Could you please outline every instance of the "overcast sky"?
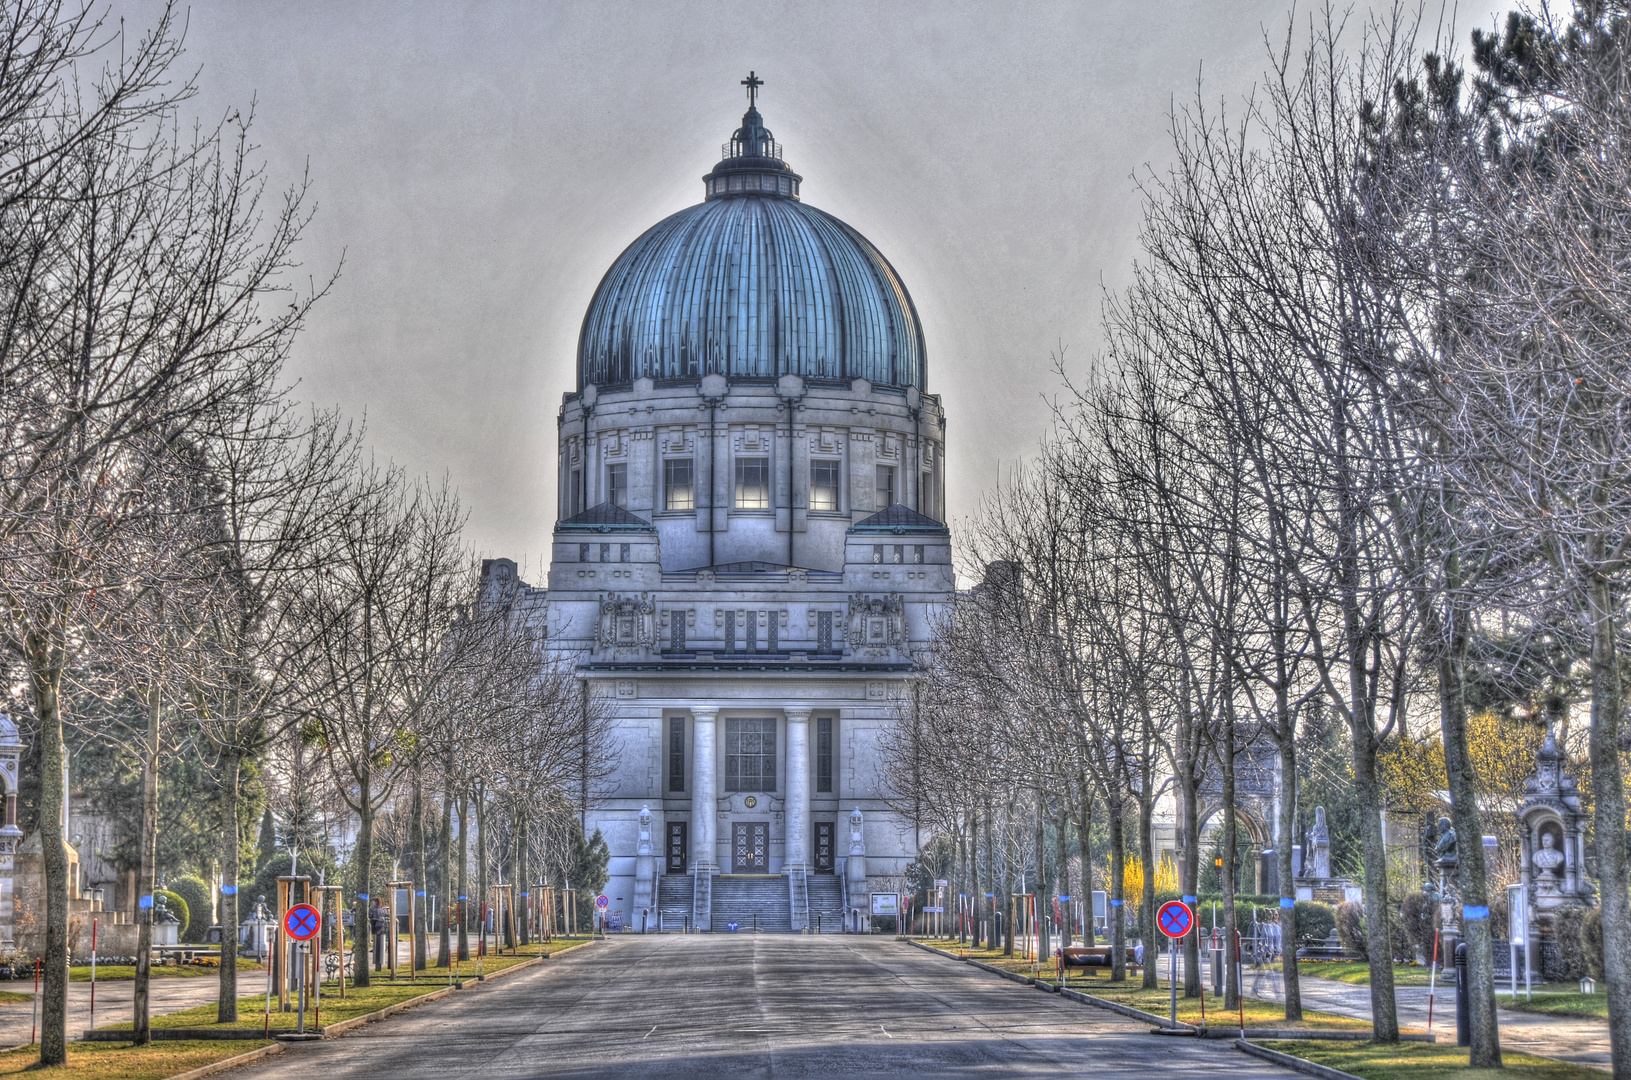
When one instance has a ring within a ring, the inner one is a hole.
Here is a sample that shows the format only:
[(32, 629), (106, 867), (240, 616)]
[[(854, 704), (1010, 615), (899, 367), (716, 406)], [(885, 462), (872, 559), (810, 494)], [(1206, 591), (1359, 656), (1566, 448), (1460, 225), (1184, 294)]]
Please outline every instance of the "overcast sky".
[[(346, 3), (209, 3), (189, 9), (188, 60), (200, 68), (200, 116), (256, 101), (256, 133), (273, 179), (286, 184), (308, 167), (318, 213), (302, 250), (304, 265), (319, 279), (343, 263), (340, 279), (297, 344), (292, 369), (304, 397), (366, 416), (375, 450), (419, 473), (449, 474), (470, 510), (469, 538), (479, 551), (524, 560), (534, 580), (555, 519), (555, 415), (573, 377), (579, 323), (600, 277), (622, 249), (657, 220), (702, 198), (701, 182), (746, 108), (741, 80), (751, 68), (765, 80), (760, 111), (803, 181), (804, 199), (852, 224), (881, 248), (902, 275), (925, 325), (930, 389), (946, 399), (951, 520), (971, 514), (1003, 464), (1033, 451), (1046, 424), (1052, 356), (1063, 343), (1074, 366), (1088, 363), (1096, 346), (1101, 288), (1122, 284), (1136, 253), (1138, 171), (1167, 161), (1166, 113), (1203, 79), (1208, 96), (1239, 99), (1265, 71), (1265, 34), (1283, 34), (1288, 1), (1005, 3)], [(148, 7), (120, 6), (140, 24)]]

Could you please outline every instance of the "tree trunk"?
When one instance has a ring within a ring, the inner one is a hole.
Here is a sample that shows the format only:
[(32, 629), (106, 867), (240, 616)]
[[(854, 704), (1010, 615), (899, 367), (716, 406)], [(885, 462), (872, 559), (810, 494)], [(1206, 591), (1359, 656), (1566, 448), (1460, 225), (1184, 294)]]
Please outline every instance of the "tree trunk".
[(461, 789), (458, 806), (457, 880), (457, 959), (462, 962), (470, 959), (467, 910), (468, 896), (468, 797)]
[(1286, 1020), (1299, 1022), (1302, 1018), (1297, 958), (1297, 929), (1295, 923), (1295, 888), (1292, 864), (1292, 849), (1296, 831), (1296, 773), (1295, 720), (1283, 680), (1277, 690), (1278, 744), (1281, 773), (1281, 795), (1278, 811), (1278, 839), (1276, 847), (1277, 874), (1280, 898), (1281, 953)]
[(449, 763), (444, 775), (440, 825), (438, 838), (439, 852), (439, 876), (438, 889), (441, 899), (441, 917), (438, 930), (438, 966), (449, 967), (452, 954), (452, 923), (455, 900), (455, 880), (452, 861), (452, 822), (454, 795), (451, 785), (452, 768)]
[(1234, 726), (1232, 715), (1226, 711), (1221, 752), (1221, 794), (1222, 842), (1220, 852), (1223, 864), (1219, 874), (1223, 905), (1225, 935), (1223, 942), (1224, 976), (1224, 1005), (1226, 1009), (1237, 1009), (1240, 977), (1236, 953), (1237, 947), (1238, 922), (1235, 907), (1235, 890), (1237, 873), (1236, 811)]
[[(1187, 898), (1197, 897), (1200, 859), (1199, 844), (1199, 810), (1191, 738), (1186, 729), (1195, 723), (1192, 718), (1188, 723), (1180, 725), (1176, 765), (1181, 853), (1179, 869), (1181, 895)], [(1198, 998), (1203, 992), (1200, 970), (1199, 934), (1191, 933), (1182, 939), (1184, 957), (1183, 994), (1186, 998)], [(1180, 710), (1189, 708), (1186, 702), (1180, 704)]]
[[(139, 891), (147, 906), (140, 912), (133, 998), (133, 1045), (147, 1045), (151, 1040), (150, 1013), (150, 982), (152, 930), (156, 908), (155, 896), (157, 815), (157, 764), (162, 698), (155, 687), (151, 692), (143, 767), (142, 828), (140, 843)], [(60, 764), (54, 772), (47, 770), (47, 777), (60, 775)]]
[(520, 916), (517, 929), (521, 946), (525, 946), (531, 943), (530, 917), (532, 908), (531, 901), (530, 872), (528, 847), (530, 840), (529, 817), (518, 807), (516, 826), (516, 853), (513, 871), (515, 885), (520, 897)]
[[(1488, 895), (1481, 815), (1477, 803), (1476, 775), (1469, 751), (1465, 694), (1465, 665), (1468, 643), (1465, 629), (1468, 614), (1452, 599), (1446, 640), (1437, 665), (1444, 755), (1453, 822), (1458, 838), (1466, 838), (1458, 844), (1457, 882), (1465, 913), (1467, 906), (1488, 910)], [(1462, 922), (1463, 938), (1467, 948), (1471, 1037), (1470, 1062), (1473, 1068), (1493, 1068), (1501, 1065), (1490, 920), (1486, 917), (1469, 919), (1464, 916)], [(1449, 566), (1452, 591), (1459, 585), (1453, 556)]]
[[(1140, 901), (1141, 905), (1141, 924), (1146, 951), (1145, 962), (1142, 968), (1141, 987), (1154, 990), (1157, 986), (1157, 974), (1153, 944), (1157, 939), (1155, 891), (1156, 868), (1154, 858), (1152, 825), (1153, 811), (1153, 800), (1142, 794), (1138, 802), (1138, 844), (1141, 858), (1146, 868)], [(1153, 786), (1146, 781), (1143, 786), (1143, 792), (1150, 792)]]
[(66, 1007), (68, 972), (68, 862), (60, 820), (67, 796), (62, 780), (64, 754), (60, 694), (62, 675), (59, 646), (35, 642), (28, 660), (31, 690), (40, 726), (40, 782), (38, 829), (40, 833), (45, 884), (46, 931), (43, 992), (41, 999), (41, 1066), (66, 1064)]
[[(999, 833), (1001, 840), (1000, 848), (1003, 886), (996, 899), (1003, 913), (1002, 928), (1003, 955), (1011, 957), (1015, 949), (1015, 923), (1012, 897), (1014, 890), (1014, 861), (1007, 846), (1007, 839), (1011, 835), (1013, 812), (1013, 801), (1011, 797), (1003, 811)], [(994, 857), (998, 849), (994, 844)]]
[(489, 849), (487, 823), (487, 808), (484, 785), (476, 789), (475, 799), (477, 831), (476, 843), (477, 873), (477, 886), (476, 899), (472, 906), (478, 917), (478, 951), (484, 956), (487, 931), (487, 918), (491, 896), (489, 885)]
[[(1056, 856), (1058, 868), (1058, 883), (1055, 891), (1059, 896), (1073, 898), (1077, 895), (1072, 889), (1068, 865), (1067, 835), (1069, 818), (1066, 807), (1067, 800), (1061, 795), (1056, 811), (1053, 815), (1056, 833)], [(1060, 901), (1060, 948), (1070, 947), (1073, 943), (1071, 931), (1071, 898)]]
[[(1110, 854), (1110, 867), (1111, 981), (1120, 982), (1126, 979), (1125, 947), (1126, 933), (1124, 880), (1125, 863), (1125, 830), (1124, 815), (1118, 799), (1107, 799), (1107, 819), (1111, 849)], [(1153, 962), (1153, 956), (1146, 955), (1146, 960)]]
[(1602, 907), (1606, 993), (1614, 1076), (1619, 1080), (1631, 1079), (1631, 869), (1627, 862), (1626, 801), (1619, 734), (1622, 697), (1616, 643), (1616, 600), (1609, 579), (1598, 573), (1588, 581), (1588, 615), (1590, 620), (1592, 673), (1590, 750), (1594, 801), (1593, 822)]
[(223, 750), (219, 768), (221, 781), (221, 864), (222, 884), (220, 900), (221, 958), (219, 972), (218, 1023), (235, 1023), (238, 1019), (237, 985), (236, 970), (239, 921), (238, 897), (240, 788), (242, 756), (234, 745)]
[(426, 911), (431, 893), (428, 886), (427, 875), (426, 841), (424, 823), (423, 764), (416, 763), (413, 771), (410, 843), (412, 850), (412, 872), (414, 887), (409, 902), (411, 907), (417, 903), (418, 910), (413, 920), (413, 948), (411, 968), (416, 973), (427, 968)]
[(360, 988), (371, 985), (370, 963), (372, 947), (372, 929), (369, 914), (369, 899), (371, 895), (372, 828), (374, 816), (371, 787), (371, 771), (365, 767), (360, 775), (358, 788), (359, 832), (355, 850), (356, 904), (353, 963), (353, 985)]
[(1091, 796), (1086, 784), (1078, 785), (1078, 796), (1076, 808), (1079, 854), (1082, 866), (1081, 883), (1084, 917), (1084, 945), (1097, 945), (1095, 919), (1093, 904), (1094, 880), (1091, 834)]
[(1043, 807), (1043, 795), (1039, 787), (1035, 792), (1035, 804), (1034, 854), (1036, 865), (1036, 879), (1032, 890), (1038, 958), (1051, 956), (1051, 945), (1045, 917), (1044, 902), (1050, 893), (1046, 861), (1045, 829)]
[[(1399, 1035), (1394, 986), (1389, 926), (1387, 872), (1379, 808), (1382, 804), (1381, 786), (1376, 775), (1376, 753), (1371, 721), (1362, 715), (1356, 715), (1352, 728), (1354, 780), (1361, 811), (1361, 834), (1364, 863), (1365, 925), (1369, 949), (1370, 994), (1373, 1013), (1373, 1038), (1375, 1042), (1396, 1043)], [(1355, 702), (1355, 709), (1364, 709), (1364, 703)], [(1474, 836), (1472, 843), (1481, 842)]]
[(970, 840), (969, 849), (970, 879), (970, 905), (969, 910), (972, 922), (970, 929), (970, 937), (975, 948), (981, 947), (983, 936), (981, 932), (982, 917), (984, 906), (984, 892), (980, 858), (980, 811), (976, 809), (970, 812)]

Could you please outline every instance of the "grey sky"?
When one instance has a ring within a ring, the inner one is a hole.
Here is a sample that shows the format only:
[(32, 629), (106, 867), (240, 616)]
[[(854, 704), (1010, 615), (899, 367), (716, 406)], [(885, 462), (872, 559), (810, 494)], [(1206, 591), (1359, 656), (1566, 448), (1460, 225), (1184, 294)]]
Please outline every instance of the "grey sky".
[(256, 131), (275, 181), (294, 180), (308, 164), (319, 211), (302, 256), (317, 277), (345, 258), (341, 279), (299, 342), (293, 364), (305, 397), (366, 415), (375, 449), (417, 472), (451, 475), (470, 510), (469, 538), (482, 552), (525, 559), (535, 576), (554, 521), (555, 412), (571, 388), (578, 325), (598, 280), (622, 248), (663, 216), (701, 199), (701, 182), (746, 107), (740, 81), (751, 67), (766, 81), (760, 109), (804, 183), (805, 199), (851, 223), (881, 248), (905, 279), (926, 327), (930, 388), (946, 397), (951, 518), (971, 514), (999, 466), (1033, 450), (1047, 419), (1051, 353), (1063, 342), (1078, 365), (1095, 349), (1101, 283), (1120, 284), (1134, 255), (1139, 208), (1131, 174), (1166, 159), (1165, 112), (1204, 75), (1208, 93), (1238, 98), (1265, 69), (1264, 29), (1283, 32), (1288, 0), (1144, 3), (648, 3), (512, 4), (214, 3), (191, 8), (187, 58), (202, 68), (200, 114), (258, 99)]

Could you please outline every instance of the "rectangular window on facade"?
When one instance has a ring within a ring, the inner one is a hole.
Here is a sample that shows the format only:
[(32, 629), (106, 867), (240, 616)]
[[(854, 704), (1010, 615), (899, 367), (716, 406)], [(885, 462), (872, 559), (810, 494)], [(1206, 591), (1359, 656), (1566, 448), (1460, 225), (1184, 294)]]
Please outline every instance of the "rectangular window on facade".
[(664, 509), (673, 511), (695, 509), (695, 502), (692, 463), (691, 458), (675, 458), (664, 460)]
[(725, 613), (725, 651), (731, 652), (736, 650), (736, 612), (728, 609)]
[(872, 561), (875, 564), (882, 564), (884, 560), (883, 554), (884, 550), (883, 545), (874, 545)]
[(583, 471), (579, 469), (575, 469), (570, 472), (569, 489), (569, 503), (568, 512), (569, 516), (576, 516), (584, 511), (584, 496)]
[(725, 791), (769, 792), (775, 790), (776, 750), (776, 721), (772, 719), (726, 719), (726, 770)]
[(913, 545), (913, 558), (912, 560), (914, 564), (922, 564), (925, 560), (925, 550), (923, 545)]
[(893, 545), (892, 552), (892, 560), (894, 564), (904, 564), (904, 545)]
[(875, 509), (880, 510), (886, 509), (897, 502), (897, 497), (895, 481), (896, 471), (893, 466), (876, 466), (876, 502)]
[(675, 611), (670, 613), (670, 651), (680, 653), (686, 652), (686, 613), (682, 611)]
[(757, 612), (748, 612), (746, 623), (746, 641), (745, 650), (751, 652), (758, 651)]
[(608, 543), (603, 543), (599, 545), (599, 562), (606, 563), (611, 561), (611, 545)]
[(816, 722), (816, 792), (828, 793), (832, 792), (833, 762), (833, 722), (831, 718), (818, 718)]
[(578, 561), (583, 562), (590, 562), (590, 545), (586, 543), (578, 545)]
[(669, 721), (669, 741), (668, 790), (682, 793), (685, 789), (685, 745), (686, 723), (684, 717), (671, 717)]
[(627, 543), (623, 543), (619, 545), (619, 562), (626, 563), (630, 561), (631, 545)]
[(735, 459), (735, 507), (739, 509), (768, 509), (770, 505), (769, 487), (770, 483), (769, 460), (764, 457), (746, 457)]
[(627, 465), (623, 463), (607, 465), (607, 501), (621, 508), (626, 508), (628, 504), (628, 492)]
[(809, 508), (814, 511), (839, 511), (840, 462), (836, 460), (815, 459), (811, 461), (811, 482)]
[(829, 611), (817, 612), (816, 621), (816, 652), (821, 653), (831, 653), (833, 649), (833, 613)]
[(779, 632), (777, 613), (773, 611), (769, 613), (768, 623), (767, 644), (768, 651), (772, 653), (779, 652), (778, 642)]

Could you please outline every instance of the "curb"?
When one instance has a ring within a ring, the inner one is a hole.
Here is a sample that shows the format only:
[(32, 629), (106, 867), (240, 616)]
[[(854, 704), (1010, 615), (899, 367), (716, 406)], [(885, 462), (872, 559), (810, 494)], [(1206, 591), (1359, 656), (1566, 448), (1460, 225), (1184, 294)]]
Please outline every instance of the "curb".
[[(1244, 1037), (1249, 1040), (1306, 1041), (1338, 1041), (1361, 1042), (1370, 1041), (1374, 1036), (1374, 1032), (1358, 1030), (1301, 1029), (1282, 1030), (1278, 1029), (1255, 1029), (1247, 1028)], [(1218, 1027), (1201, 1032), (1203, 1038), (1218, 1039), (1239, 1039), (1240, 1028), (1235, 1027)], [(1401, 1032), (1398, 1039), (1402, 1042), (1437, 1043), (1436, 1033), (1417, 1033)]]
[(1018, 982), (1059, 993), (1063, 997), (1085, 1004), (1105, 1009), (1127, 1017), (1156, 1025), (1161, 1028), (1184, 1034), (1194, 1034), (1199, 1029), (1181, 1022), (1175, 1023), (1167, 1018), (1067, 988), (1056, 988), (1046, 981), (1039, 982), (1031, 977), (1018, 975), (975, 960), (956, 956), (909, 939), (901, 938), (905, 943), (924, 951), (956, 961), (960, 961)]
[(1200, 1029), (1186, 1023), (1173, 1021), (1169, 1018), (1146, 1012), (1132, 1007), (1067, 988), (1060, 990), (1061, 996), (1086, 1004), (1111, 1011), (1130, 1018), (1153, 1024), (1162, 1029), (1183, 1034), (1197, 1034)]
[(1255, 1045), (1245, 1040), (1237, 1038), (1234, 1043), (1235, 1048), (1247, 1054), (1296, 1071), (1325, 1080), (1363, 1080), (1362, 1077), (1264, 1047)]
[(268, 1045), (183, 1072), (171, 1075), (165, 1080), (199, 1080), (284, 1051), (287, 1044), (274, 1042)]

